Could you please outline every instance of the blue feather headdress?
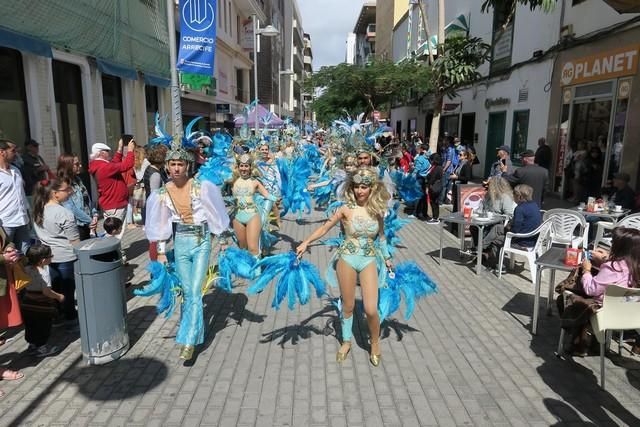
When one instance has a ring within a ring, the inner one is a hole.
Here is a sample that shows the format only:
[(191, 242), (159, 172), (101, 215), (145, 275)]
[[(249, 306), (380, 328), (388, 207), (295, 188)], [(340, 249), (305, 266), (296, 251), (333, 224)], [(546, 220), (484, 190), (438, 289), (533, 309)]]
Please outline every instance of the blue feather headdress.
[(172, 136), (166, 132), (165, 127), (167, 118), (166, 114), (161, 120), (159, 113), (157, 111), (155, 114), (155, 131), (156, 137), (152, 138), (149, 142), (149, 144), (154, 145), (161, 144), (170, 147), (173, 140)]
[(262, 292), (277, 277), (275, 293), (271, 306), (277, 310), (286, 296), (288, 300), (288, 309), (294, 309), (297, 300), (303, 306), (309, 301), (312, 286), (315, 290), (318, 298), (326, 294), (326, 287), (316, 267), (311, 263), (303, 260), (299, 260), (294, 252), (290, 252), (267, 257), (259, 261), (253, 269), (262, 269), (261, 274), (249, 288), (247, 293), (254, 294)]

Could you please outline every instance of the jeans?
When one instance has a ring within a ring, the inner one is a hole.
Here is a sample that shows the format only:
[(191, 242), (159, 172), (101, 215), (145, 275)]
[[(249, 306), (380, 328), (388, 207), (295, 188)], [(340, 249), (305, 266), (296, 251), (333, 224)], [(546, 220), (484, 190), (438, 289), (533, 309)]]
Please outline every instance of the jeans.
[(175, 236), (174, 250), (177, 274), (181, 284), (183, 299), (181, 310), (181, 317), (176, 339), (176, 343), (193, 346), (204, 343), (202, 287), (208, 268), (211, 248), (211, 235), (205, 227), (201, 232), (177, 232)]
[(16, 227), (9, 227), (5, 226), (4, 228), (7, 238), (9, 242), (13, 242), (16, 248), (22, 252), (22, 254), (26, 254), (27, 250), (31, 245), (31, 241), (35, 236), (29, 224)]
[(69, 262), (55, 263), (50, 263), (50, 274), (52, 285), (52, 289), (57, 292), (63, 294), (65, 298), (63, 303), (61, 312), (66, 320), (75, 320), (78, 316), (75, 304), (75, 290), (76, 290), (74, 274), (74, 261), (67, 261)]

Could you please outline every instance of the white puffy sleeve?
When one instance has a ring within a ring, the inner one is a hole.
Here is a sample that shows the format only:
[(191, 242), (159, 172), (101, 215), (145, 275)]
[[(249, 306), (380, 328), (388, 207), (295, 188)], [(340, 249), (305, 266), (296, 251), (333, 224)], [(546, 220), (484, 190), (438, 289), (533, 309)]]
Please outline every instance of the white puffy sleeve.
[(213, 234), (219, 235), (220, 234), (228, 229), (230, 221), (227, 212), (220, 190), (216, 185), (208, 181), (201, 182), (201, 190), (200, 194), (202, 207), (203, 207), (209, 230)]
[(164, 198), (159, 194), (158, 190), (152, 192), (146, 203), (145, 233), (148, 240), (151, 241), (164, 241), (169, 239), (172, 234), (172, 215), (170, 209), (164, 202)]

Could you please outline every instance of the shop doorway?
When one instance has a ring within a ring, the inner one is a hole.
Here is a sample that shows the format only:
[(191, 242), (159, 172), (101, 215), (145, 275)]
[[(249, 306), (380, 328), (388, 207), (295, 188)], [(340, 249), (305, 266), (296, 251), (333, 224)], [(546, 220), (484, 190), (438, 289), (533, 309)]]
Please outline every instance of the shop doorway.
[(474, 143), (475, 121), (475, 113), (463, 113), (461, 119), (461, 127), (460, 134), (461, 142), (467, 147), (473, 147)]
[(52, 67), (59, 137), (60, 153), (73, 153), (80, 157), (82, 164), (86, 167), (88, 160), (83, 99), (81, 81), (81, 71), (80, 66), (56, 60), (52, 60)]
[(497, 148), (504, 144), (506, 121), (506, 111), (501, 112), (491, 113), (490, 112), (488, 121), (487, 142), (487, 146), (485, 154), (485, 172), (484, 176), (488, 176), (495, 158)]

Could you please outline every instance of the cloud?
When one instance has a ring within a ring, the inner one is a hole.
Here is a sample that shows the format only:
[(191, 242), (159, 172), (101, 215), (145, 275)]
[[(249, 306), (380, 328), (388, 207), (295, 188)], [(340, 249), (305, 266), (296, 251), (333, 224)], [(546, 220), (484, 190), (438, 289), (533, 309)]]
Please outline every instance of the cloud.
[(353, 31), (363, 0), (298, 0), (298, 4), (302, 18), (302, 26), (305, 32), (311, 35), (313, 59), (313, 69), (317, 70), (326, 65), (334, 65), (344, 62), (345, 58), (347, 34)]

